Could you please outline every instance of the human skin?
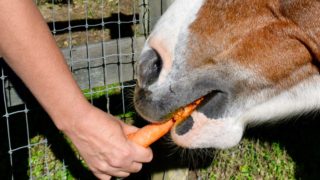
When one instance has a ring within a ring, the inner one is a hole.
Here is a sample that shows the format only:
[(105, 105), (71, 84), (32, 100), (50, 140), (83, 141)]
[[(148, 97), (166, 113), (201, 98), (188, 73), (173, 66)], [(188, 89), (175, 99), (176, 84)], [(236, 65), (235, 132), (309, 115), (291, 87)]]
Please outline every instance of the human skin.
[(121, 177), (125, 177), (132, 173), (137, 172), (142, 168), (142, 164), (151, 161), (152, 157), (152, 152), (150, 148), (145, 148), (135, 144), (127, 139), (125, 135), (137, 131), (136, 127), (127, 125), (111, 115), (104, 112), (91, 105), (84, 97), (73, 77), (43, 18), (32, 0), (0, 0), (0, 54), (8, 64), (16, 73), (20, 77), (52, 119), (57, 127), (69, 137), (94, 174), (100, 179), (109, 179), (113, 176)]

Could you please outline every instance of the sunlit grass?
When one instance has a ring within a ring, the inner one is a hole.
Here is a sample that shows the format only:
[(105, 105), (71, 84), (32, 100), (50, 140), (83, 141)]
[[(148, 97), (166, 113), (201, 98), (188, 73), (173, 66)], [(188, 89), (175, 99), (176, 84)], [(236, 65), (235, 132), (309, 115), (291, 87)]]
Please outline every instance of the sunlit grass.
[(198, 170), (199, 177), (202, 179), (208, 179), (212, 180), (217, 179), (295, 179), (295, 163), (287, 153), (286, 150), (280, 147), (279, 143), (271, 143), (261, 142), (258, 140), (252, 140), (244, 139), (238, 146), (227, 150), (223, 150), (217, 151), (214, 159), (212, 163), (209, 167), (204, 169)]
[(113, 83), (115, 84), (106, 85), (108, 86), (103, 86), (95, 87), (91, 89), (86, 89), (82, 90), (82, 91), (84, 95), (88, 100), (102, 98), (100, 97), (106, 96), (110, 96), (117, 95), (121, 93), (121, 88), (120, 83)]

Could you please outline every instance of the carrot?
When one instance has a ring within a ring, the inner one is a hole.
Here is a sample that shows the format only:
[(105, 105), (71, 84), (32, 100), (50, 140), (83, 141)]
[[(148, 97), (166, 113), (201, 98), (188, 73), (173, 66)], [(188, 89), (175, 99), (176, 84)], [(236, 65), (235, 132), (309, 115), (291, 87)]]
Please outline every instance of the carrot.
[(128, 135), (128, 139), (144, 147), (147, 147), (162, 137), (167, 133), (168, 133), (173, 126), (174, 124), (178, 124), (180, 123), (188, 117), (189, 117), (194, 110), (201, 102), (204, 98), (202, 97), (193, 102), (186, 106), (178, 109), (173, 115), (172, 118), (168, 119), (166, 122), (157, 124), (155, 123), (147, 125), (141, 128), (137, 131)]
[(171, 120), (164, 122), (166, 123), (154, 124), (150, 124), (145, 126), (141, 128), (137, 131), (128, 135), (128, 139), (144, 147), (147, 147), (151, 145), (151, 144), (159, 139), (167, 133), (171, 128), (174, 124), (174, 122), (171, 118)]

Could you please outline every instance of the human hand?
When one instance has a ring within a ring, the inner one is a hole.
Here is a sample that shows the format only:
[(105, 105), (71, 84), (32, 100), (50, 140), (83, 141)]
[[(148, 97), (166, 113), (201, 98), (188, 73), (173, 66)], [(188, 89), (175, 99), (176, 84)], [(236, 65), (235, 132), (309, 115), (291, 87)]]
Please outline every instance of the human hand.
[(146, 163), (152, 161), (152, 153), (151, 149), (142, 147), (130, 141), (125, 136), (130, 133), (135, 132), (138, 128), (126, 124), (112, 116), (96, 108), (92, 107), (92, 109), (84, 116), (79, 119), (71, 121), (72, 125), (64, 129), (65, 134), (69, 137), (77, 148), (80, 154), (84, 159), (94, 175), (100, 179), (109, 179), (113, 176), (120, 177), (127, 177), (130, 173), (134, 173), (140, 171), (142, 167), (142, 163)]

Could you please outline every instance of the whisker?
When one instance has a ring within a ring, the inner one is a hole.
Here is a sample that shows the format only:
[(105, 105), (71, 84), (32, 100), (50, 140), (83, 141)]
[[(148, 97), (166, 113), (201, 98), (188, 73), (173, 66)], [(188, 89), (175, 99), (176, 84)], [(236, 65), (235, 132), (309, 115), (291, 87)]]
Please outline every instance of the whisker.
[(206, 164), (211, 163), (215, 155), (215, 153), (214, 149), (210, 148), (192, 149), (181, 147), (174, 143), (173, 139), (168, 135), (164, 137), (162, 142), (161, 142), (168, 151), (170, 153), (166, 153), (167, 157), (170, 157), (177, 156), (180, 164), (184, 164), (188, 166), (191, 169), (196, 169)]

